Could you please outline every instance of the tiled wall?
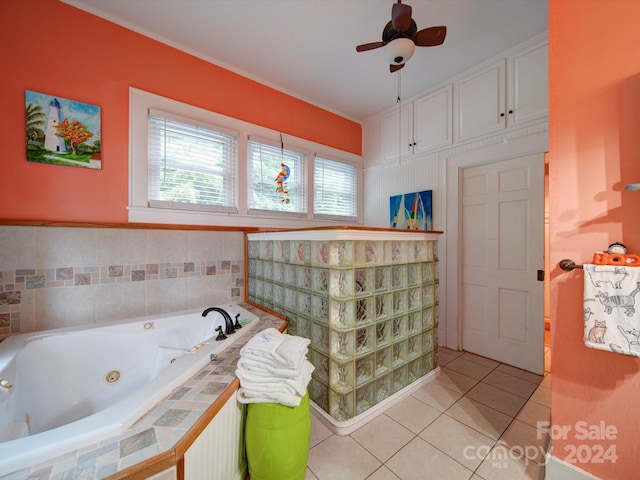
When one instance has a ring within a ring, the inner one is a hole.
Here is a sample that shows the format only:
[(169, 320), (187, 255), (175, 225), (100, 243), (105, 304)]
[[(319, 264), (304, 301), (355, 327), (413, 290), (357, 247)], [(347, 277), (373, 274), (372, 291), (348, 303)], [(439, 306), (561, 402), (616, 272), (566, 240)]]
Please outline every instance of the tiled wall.
[(244, 234), (240, 232), (85, 228), (0, 226), (0, 338), (12, 333), (20, 333), (127, 318), (143, 315), (205, 307), (244, 299)]

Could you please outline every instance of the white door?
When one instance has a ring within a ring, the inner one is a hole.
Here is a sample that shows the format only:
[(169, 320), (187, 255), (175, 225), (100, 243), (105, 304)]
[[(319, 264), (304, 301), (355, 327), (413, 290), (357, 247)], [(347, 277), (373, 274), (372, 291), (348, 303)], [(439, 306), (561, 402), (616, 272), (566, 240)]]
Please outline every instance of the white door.
[(462, 280), (460, 294), (463, 349), (539, 374), (544, 372), (544, 323), (543, 282), (538, 279), (538, 270), (543, 270), (544, 220), (544, 158), (539, 154), (467, 168), (462, 171), (460, 238)]

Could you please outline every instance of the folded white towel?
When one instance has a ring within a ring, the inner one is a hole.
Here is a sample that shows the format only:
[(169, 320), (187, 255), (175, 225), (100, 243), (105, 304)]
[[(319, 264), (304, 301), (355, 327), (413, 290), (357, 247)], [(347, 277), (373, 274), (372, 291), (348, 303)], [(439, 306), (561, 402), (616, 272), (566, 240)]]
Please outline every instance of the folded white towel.
[(246, 384), (242, 385), (243, 391), (253, 396), (260, 396), (264, 394), (274, 394), (299, 395), (298, 391), (291, 386), (284, 383), (280, 383), (276, 385), (272, 384), (253, 384), (255, 383)]
[(272, 363), (265, 361), (260, 362), (260, 361), (245, 355), (238, 360), (237, 365), (237, 369), (243, 369), (248, 372), (271, 377), (288, 378), (298, 378), (301, 374), (305, 359), (303, 358), (300, 363), (296, 368), (288, 368), (276, 366)]
[(283, 334), (273, 328), (267, 328), (250, 339), (240, 351), (241, 356), (237, 363), (236, 374), (240, 381), (241, 386), (237, 393), (237, 400), (242, 403), (278, 403), (289, 406), (298, 406), (302, 397), (306, 392), (314, 367), (306, 358), (310, 339)]
[(301, 358), (305, 357), (311, 340), (306, 338), (284, 334), (284, 340), (281, 344), (277, 346), (274, 357), (286, 366), (294, 366), (298, 364)]
[(283, 393), (266, 393), (254, 394), (246, 390), (241, 387), (238, 391), (236, 397), (240, 403), (279, 403), (286, 406), (295, 407), (299, 406), (302, 398), (302, 396), (296, 395), (290, 395)]
[(283, 334), (273, 328), (267, 328), (250, 339), (247, 343), (240, 351), (241, 356), (249, 355), (258, 358), (263, 358), (270, 361), (279, 366), (297, 368), (301, 360), (307, 353), (310, 340), (305, 338)]
[(284, 365), (270, 357), (265, 358), (259, 355), (256, 355), (251, 352), (245, 352), (245, 354), (241, 356), (241, 358), (250, 362), (257, 366), (261, 366), (268, 367), (275, 370), (285, 372), (289, 371), (295, 372), (299, 372), (302, 364), (306, 357), (302, 356), (295, 364), (289, 365)]
[(247, 370), (241, 366), (236, 370), (236, 374), (240, 381), (241, 386), (246, 389), (265, 392), (282, 390), (294, 394), (304, 395), (315, 367), (305, 359), (297, 377), (283, 377), (275, 376), (266, 372), (264, 373), (256, 369)]
[(248, 352), (251, 352), (256, 355), (266, 358), (272, 357), (279, 345), (284, 341), (284, 337), (279, 331), (274, 328), (267, 328), (252, 337), (240, 351), (241, 356)]

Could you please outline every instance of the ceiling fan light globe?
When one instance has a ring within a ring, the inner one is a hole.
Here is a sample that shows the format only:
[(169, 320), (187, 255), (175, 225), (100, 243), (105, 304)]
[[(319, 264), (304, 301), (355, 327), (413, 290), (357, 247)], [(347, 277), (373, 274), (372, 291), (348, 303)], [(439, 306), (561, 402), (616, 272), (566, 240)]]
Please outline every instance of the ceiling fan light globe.
[(410, 38), (397, 38), (388, 43), (384, 48), (384, 56), (388, 63), (392, 65), (398, 65), (406, 63), (412, 56), (415, 50), (415, 44)]

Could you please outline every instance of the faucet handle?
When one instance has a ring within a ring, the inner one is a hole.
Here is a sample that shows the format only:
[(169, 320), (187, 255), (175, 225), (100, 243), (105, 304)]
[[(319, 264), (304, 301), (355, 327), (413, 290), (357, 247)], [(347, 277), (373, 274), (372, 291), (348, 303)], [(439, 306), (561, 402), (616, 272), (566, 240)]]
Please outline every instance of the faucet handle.
[(239, 313), (235, 315), (235, 322), (234, 327), (235, 329), (239, 329), (243, 327), (242, 326), (239, 322), (239, 318), (240, 314)]
[(222, 326), (218, 326), (219, 327), (215, 328), (215, 331), (219, 332), (218, 335), (215, 340), (217, 341), (221, 341), (226, 339), (227, 337), (223, 332), (222, 330)]

